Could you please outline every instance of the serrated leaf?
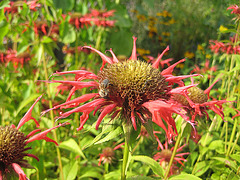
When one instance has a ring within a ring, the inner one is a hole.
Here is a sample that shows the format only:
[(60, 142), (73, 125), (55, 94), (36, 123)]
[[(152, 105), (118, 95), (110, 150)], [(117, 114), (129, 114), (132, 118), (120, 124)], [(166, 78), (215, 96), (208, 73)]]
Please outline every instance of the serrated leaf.
[(119, 135), (123, 133), (122, 130), (122, 129), (123, 128), (119, 127), (110, 132), (107, 136), (100, 140), (95, 143), (95, 144), (99, 144), (110, 140), (114, 138), (119, 136)]
[(154, 173), (162, 177), (164, 176), (164, 171), (163, 169), (158, 162), (151, 158), (147, 156), (138, 155), (136, 156), (132, 156), (131, 159), (133, 160), (140, 161), (150, 166)]
[(79, 146), (74, 139), (68, 139), (68, 140), (61, 143), (60, 143), (59, 147), (73, 152), (81, 156), (85, 159), (86, 159), (85, 155), (84, 154), (80, 148)]
[[(91, 143), (85, 145), (83, 148), (84, 149), (85, 149), (91, 146), (99, 141), (103, 135), (112, 131), (113, 131), (113, 126), (111, 125), (105, 125), (102, 130), (102, 132), (95, 137), (92, 141), (93, 142), (89, 142)], [(94, 126), (95, 127), (96, 122), (91, 126)]]
[(182, 174), (172, 177), (170, 177), (169, 180), (200, 180), (202, 179), (198, 177), (191, 174)]

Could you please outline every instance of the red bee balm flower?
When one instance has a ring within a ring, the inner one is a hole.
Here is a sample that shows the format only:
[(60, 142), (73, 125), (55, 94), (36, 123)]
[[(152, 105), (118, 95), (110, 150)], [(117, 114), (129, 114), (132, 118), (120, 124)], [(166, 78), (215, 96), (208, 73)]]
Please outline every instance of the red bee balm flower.
[(37, 129), (31, 132), (27, 135), (23, 135), (25, 134), (18, 130), (22, 126), (28, 121), (32, 119), (36, 124), (38, 128), (39, 124), (38, 121), (31, 116), (31, 113), (36, 103), (40, 100), (41, 96), (40, 96), (30, 108), (23, 118), (20, 121), (17, 127), (17, 128), (13, 125), (4, 127), (0, 125), (0, 179), (8, 179), (8, 176), (11, 176), (13, 171), (15, 171), (19, 176), (19, 180), (27, 180), (26, 176), (24, 172), (21, 168), (22, 167), (28, 168), (31, 167), (27, 162), (27, 160), (22, 159), (26, 156), (32, 157), (39, 161), (39, 160), (35, 155), (31, 154), (26, 154), (28, 153), (24, 152), (32, 148), (26, 146), (31, 142), (37, 140), (41, 140), (43, 139), (48, 142), (52, 142), (58, 145), (57, 142), (51, 139), (46, 136), (50, 131), (59, 127), (66, 124), (59, 124), (59, 125), (44, 131), (37, 134), (36, 133), (42, 130), (38, 129)]
[(195, 86), (188, 89), (188, 95), (186, 92), (184, 95), (180, 95), (178, 94), (174, 95), (175, 100), (183, 105), (186, 110), (190, 112), (191, 115), (192, 113), (192, 121), (194, 121), (196, 116), (198, 115), (201, 116), (204, 114), (206, 114), (208, 118), (208, 114), (206, 110), (210, 109), (220, 116), (223, 120), (224, 118), (224, 114), (222, 110), (222, 104), (227, 102), (229, 101), (223, 100), (209, 100), (209, 94), (211, 89), (218, 80), (215, 82), (208, 88), (204, 91), (201, 89)]
[[(171, 100), (173, 94), (178, 93), (183, 94), (189, 88), (196, 85), (184, 86), (182, 79), (189, 77), (196, 76), (198, 75), (174, 76), (171, 74), (176, 65), (184, 61), (184, 59), (170, 66), (161, 72), (158, 69), (162, 55), (169, 50), (168, 46), (160, 56), (156, 60), (152, 65), (146, 62), (137, 59), (136, 50), (136, 39), (138, 38), (133, 37), (133, 48), (131, 57), (124, 61), (119, 61), (110, 48), (109, 52), (113, 55), (111, 59), (99, 51), (89, 46), (84, 46), (84, 48), (88, 48), (94, 51), (100, 55), (103, 61), (103, 64), (97, 76), (89, 71), (80, 70), (61, 72), (57, 72), (53, 75), (58, 75), (75, 74), (75, 81), (67, 81), (53, 80), (48, 82), (53, 83), (58, 83), (71, 84), (73, 87), (66, 102), (52, 108), (52, 109), (63, 108), (76, 107), (76, 108), (64, 113), (59, 116), (59, 118), (64, 118), (76, 112), (81, 112), (83, 113), (80, 118), (80, 126), (77, 130), (81, 130), (89, 117), (89, 113), (93, 110), (95, 115), (97, 111), (101, 112), (97, 120), (96, 129), (98, 128), (102, 120), (106, 115), (110, 114), (112, 118), (119, 117), (128, 124), (132, 123), (132, 125), (136, 131), (139, 121), (144, 125), (144, 124), (151, 120), (160, 126), (166, 131), (168, 138), (173, 137), (177, 132), (175, 123), (172, 117), (173, 113), (180, 114), (185, 120), (189, 119), (181, 112), (181, 105)], [(86, 87), (91, 87), (91, 89), (99, 89), (99, 93), (86, 94), (71, 100), (70, 99), (75, 91)], [(173, 89), (172, 85), (175, 83), (179, 84), (181, 87)], [(88, 101), (93, 98), (95, 99), (83, 105), (77, 106), (81, 103)], [(81, 81), (87, 79), (91, 79), (95, 81), (81, 82)], [(166, 121), (167, 127), (165, 125), (162, 120)], [(107, 67), (103, 66), (108, 63)]]
[[(158, 142), (158, 148), (161, 148), (161, 152), (157, 152), (154, 156), (153, 159), (156, 159), (154, 160), (159, 161), (159, 164), (165, 169), (166, 169), (171, 158), (174, 147), (173, 147), (169, 149), (168, 147), (167, 140), (164, 145), (163, 147), (163, 145), (158, 138), (157, 136), (156, 138)], [(187, 161), (183, 156), (191, 154), (188, 152), (182, 153), (178, 153), (183, 150), (183, 149), (186, 145), (185, 143), (184, 145), (180, 147), (177, 149), (177, 153), (174, 158), (173, 165), (171, 167), (170, 171), (169, 176), (175, 174), (177, 174), (179, 169), (176, 165), (178, 163), (184, 166), (183, 162), (185, 162)]]

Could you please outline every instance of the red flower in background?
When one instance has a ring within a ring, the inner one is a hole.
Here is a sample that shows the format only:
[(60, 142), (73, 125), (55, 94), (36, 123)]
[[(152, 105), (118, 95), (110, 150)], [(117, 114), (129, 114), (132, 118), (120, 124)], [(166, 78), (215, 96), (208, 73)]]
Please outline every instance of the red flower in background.
[[(209, 67), (210, 62), (211, 61), (207, 60), (206, 61), (203, 68), (201, 68), (197, 65), (195, 65), (195, 68), (189, 73), (207, 74), (212, 71), (215, 72), (217, 70), (216, 66)], [(208, 76), (208, 79), (212, 78), (211, 77), (210, 73)]]
[(31, 60), (31, 56), (28, 52), (24, 52), (19, 54), (17, 54), (17, 51), (10, 49), (5, 52), (0, 53), (0, 61), (3, 63), (7, 66), (9, 62), (12, 62), (14, 67), (15, 71), (17, 70), (19, 64), (21, 64), (21, 66), (22, 68), (24, 64)]
[(5, 7), (4, 10), (5, 13), (11, 13), (13, 14), (18, 13), (18, 8), (21, 7), (21, 9), (23, 5), (26, 4), (28, 5), (29, 9), (33, 11), (37, 11), (37, 8), (42, 6), (40, 5), (42, 4), (37, 3), (38, 1), (39, 0), (28, 1), (24, 0), (26, 1), (20, 1), (12, 2), (14, 1), (9, 2), (9, 7)]
[(192, 122), (194, 122), (196, 115), (203, 116), (204, 113), (209, 118), (207, 111), (209, 109), (213, 111), (217, 114), (223, 119), (224, 119), (224, 115), (223, 111), (222, 104), (227, 102), (229, 101), (223, 100), (213, 100), (207, 101), (210, 99), (209, 96), (210, 91), (215, 84), (218, 80), (215, 82), (208, 88), (204, 91), (196, 86), (194, 87), (189, 88), (185, 94), (181, 95), (180, 94), (176, 94), (174, 99), (178, 102), (182, 104), (187, 111), (189, 111), (192, 116)]
[[(184, 86), (182, 79), (198, 75), (174, 76), (171, 74), (176, 65), (184, 61), (184, 59), (170, 66), (161, 72), (159, 72), (158, 68), (160, 64), (163, 53), (168, 50), (168, 49), (163, 52), (152, 65), (137, 59), (136, 50), (136, 39), (134, 36), (132, 55), (127, 61), (120, 62), (110, 48), (111, 58), (108, 57), (99, 51), (89, 46), (85, 46), (84, 48), (88, 48), (94, 51), (100, 55), (103, 61), (103, 64), (97, 76), (93, 73), (83, 70), (78, 70), (54, 73), (54, 75), (58, 75), (75, 74), (75, 81), (67, 81), (53, 80), (48, 83), (57, 83), (68, 84), (73, 86), (65, 103), (53, 107), (52, 109), (62, 108), (60, 109), (75, 108), (60, 115), (58, 118), (65, 118), (76, 112), (81, 112), (83, 113), (80, 118), (80, 126), (77, 130), (81, 130), (89, 117), (89, 113), (93, 111), (94, 115), (100, 110), (100, 114), (97, 120), (96, 127), (97, 130), (103, 118), (107, 115), (111, 115), (112, 119), (119, 117), (128, 124), (132, 123), (135, 130), (137, 129), (137, 125), (140, 123), (144, 124), (151, 120), (164, 129), (169, 139), (176, 135), (177, 132), (175, 122), (172, 116), (175, 113), (180, 115), (188, 121), (188, 117), (182, 113), (181, 105), (172, 100), (172, 95), (177, 93), (182, 94), (189, 88), (196, 85)], [(71, 100), (71, 98), (75, 91), (87, 87), (91, 87), (91, 89), (99, 89), (98, 93), (85, 94), (81, 96)], [(172, 84), (178, 84), (179, 88), (173, 88)], [(89, 102), (79, 106), (79, 104), (88, 101), (93, 98), (95, 98)], [(82, 81), (87, 79), (93, 81)], [(163, 119), (167, 125), (167, 126), (163, 123)], [(108, 63), (107, 67), (103, 66)], [(43, 114), (47, 112), (46, 110)]]
[(111, 164), (115, 158), (114, 159), (115, 154), (114, 151), (120, 148), (122, 148), (122, 146), (126, 143), (122, 143), (113, 148), (111, 147), (107, 147), (103, 149), (101, 154), (100, 155), (99, 153), (100, 157), (98, 165), (99, 167), (101, 164), (102, 161), (104, 165), (106, 163), (107, 163)]
[(221, 42), (216, 40), (211, 40), (209, 41), (210, 45), (210, 49), (215, 53), (219, 53), (219, 52), (223, 53), (232, 54), (240, 54), (240, 45), (233, 45), (238, 41), (236, 34), (234, 37), (230, 37), (230, 42), (226, 43)]
[[(169, 162), (171, 158), (174, 147), (173, 147), (169, 149), (167, 141), (165, 143), (163, 147), (163, 145), (160, 141), (156, 135), (155, 133), (156, 140), (157, 138), (158, 145), (158, 149), (161, 149), (161, 152), (157, 152), (154, 156), (153, 159), (156, 159), (154, 160), (159, 161), (159, 163), (165, 170), (168, 166)], [(174, 160), (170, 170), (169, 176), (176, 174), (178, 174), (179, 168), (175, 165), (178, 163), (184, 166), (183, 162), (184, 162), (188, 161), (184, 158), (185, 155), (189, 155), (191, 153), (187, 152), (183, 153), (178, 153), (183, 150), (183, 149), (186, 145), (186, 144), (178, 148), (176, 152), (177, 152), (174, 158)]]
[(105, 19), (107, 18), (114, 15), (115, 10), (106, 11), (106, 10), (101, 11), (97, 10), (91, 10), (91, 12), (87, 14), (83, 15), (79, 13), (70, 14), (70, 18), (69, 23), (75, 25), (75, 26), (77, 29), (82, 28), (85, 26), (88, 27), (88, 26), (92, 26), (93, 24), (97, 26), (109, 27), (113, 27), (116, 21), (112, 20)]
[(226, 9), (228, 10), (232, 9), (231, 14), (235, 14), (240, 15), (240, 7), (236, 5), (232, 5)]
[[(66, 123), (62, 124), (46, 130), (42, 132), (40, 132), (41, 130), (40, 129), (36, 129), (31, 132), (27, 135), (25, 135), (20, 131), (19, 130), (24, 124), (30, 120), (34, 120), (34, 123), (35, 121), (37, 128), (39, 125), (38, 121), (34, 118), (33, 118), (31, 114), (33, 109), (35, 105), (40, 99), (43, 96), (40, 96), (30, 108), (28, 111), (20, 121), (17, 127), (14, 126), (16, 125), (6, 126), (7, 127), (0, 126), (0, 138), (1, 136), (0, 143), (0, 179), (6, 179), (14, 173), (11, 171), (15, 171), (18, 175), (20, 180), (26, 180), (27, 178), (24, 172), (21, 168), (22, 167), (28, 168), (31, 167), (24, 158), (26, 156), (34, 158), (39, 161), (38, 157), (32, 154), (29, 154), (25, 152), (30, 149), (32, 148), (30, 147), (26, 147), (30, 142), (38, 140), (44, 140), (48, 142), (52, 142), (58, 145), (56, 141), (53, 140), (46, 136), (50, 131), (66, 124)], [(35, 134), (38, 132), (39, 132), (41, 133)]]

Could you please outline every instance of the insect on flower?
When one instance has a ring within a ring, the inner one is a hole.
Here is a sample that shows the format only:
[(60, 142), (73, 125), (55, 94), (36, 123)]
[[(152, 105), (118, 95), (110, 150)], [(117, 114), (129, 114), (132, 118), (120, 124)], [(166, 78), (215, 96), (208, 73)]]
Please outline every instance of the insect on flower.
[(109, 89), (110, 84), (112, 87), (112, 85), (108, 79), (104, 79), (100, 84), (99, 89), (99, 95), (103, 98), (107, 99), (109, 95), (110, 90)]

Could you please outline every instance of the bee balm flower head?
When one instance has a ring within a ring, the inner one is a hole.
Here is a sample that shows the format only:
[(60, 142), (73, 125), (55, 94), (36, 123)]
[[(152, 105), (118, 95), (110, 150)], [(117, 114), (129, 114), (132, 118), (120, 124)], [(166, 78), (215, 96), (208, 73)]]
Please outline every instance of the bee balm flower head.
[(25, 124), (28, 121), (32, 119), (34, 120), (37, 126), (39, 126), (38, 122), (31, 116), (31, 113), (36, 103), (40, 100), (41, 96), (40, 96), (31, 107), (25, 115), (20, 121), (17, 127), (13, 126), (15, 125), (9, 126), (5, 126), (7, 127), (0, 126), (0, 179), (2, 180), (8, 179), (13, 173), (14, 172), (19, 175), (19, 180), (25, 180), (27, 179), (25, 174), (21, 167), (29, 168), (31, 167), (24, 158), (26, 156), (32, 157), (36, 159), (36, 160), (40, 160), (36, 156), (32, 154), (28, 154), (26, 151), (32, 148), (27, 146), (29, 145), (28, 144), (33, 141), (43, 139), (48, 142), (53, 142), (57, 145), (59, 145), (55, 141), (51, 139), (46, 136), (50, 131), (63, 125), (65, 124), (61, 124), (57, 126), (52, 128), (36, 134), (38, 132), (42, 130), (38, 129), (37, 129), (26, 135), (18, 129)]
[[(97, 111), (101, 111), (96, 123), (96, 128), (98, 128), (102, 120), (106, 115), (110, 114), (112, 118), (120, 117), (119, 119), (123, 120), (128, 125), (132, 124), (135, 130), (142, 124), (144, 125), (149, 122), (153, 121), (165, 130), (169, 138), (173, 137), (177, 133), (175, 123), (172, 117), (173, 113), (179, 114), (187, 120), (189, 119), (181, 112), (181, 107), (179, 103), (175, 103), (171, 100), (172, 94), (178, 93), (182, 94), (190, 87), (195, 86), (196, 85), (184, 86), (182, 79), (197, 75), (177, 76), (173, 76), (172, 71), (176, 65), (184, 61), (184, 59), (170, 66), (161, 72), (158, 70), (163, 54), (170, 49), (167, 47), (152, 64), (137, 59), (136, 50), (136, 39), (138, 38), (133, 37), (133, 48), (131, 57), (123, 61), (119, 61), (111, 49), (108, 51), (112, 54), (112, 58), (108, 57), (99, 51), (89, 46), (84, 46), (99, 54), (102, 59), (103, 63), (97, 76), (89, 71), (80, 70), (61, 72), (57, 72), (53, 75), (58, 75), (75, 74), (75, 81), (65, 81), (53, 80), (48, 82), (53, 83), (60, 83), (69, 84), (73, 86), (68, 97), (66, 102), (52, 108), (52, 109), (63, 108), (75, 108), (60, 115), (59, 118), (64, 118), (76, 112), (82, 112), (80, 119), (80, 126), (77, 130), (81, 130), (89, 117), (89, 113), (93, 111), (95, 116)], [(99, 89), (98, 93), (86, 94), (71, 100), (71, 97), (77, 89), (81, 89), (86, 87), (91, 87), (91, 89)], [(83, 103), (93, 98), (93, 100), (85, 104), (79, 106), (80, 103)], [(173, 89), (173, 84), (177, 83), (180, 87)], [(89, 79), (93, 81), (86, 82), (85, 79)], [(166, 124), (162, 123), (164, 119)]]

